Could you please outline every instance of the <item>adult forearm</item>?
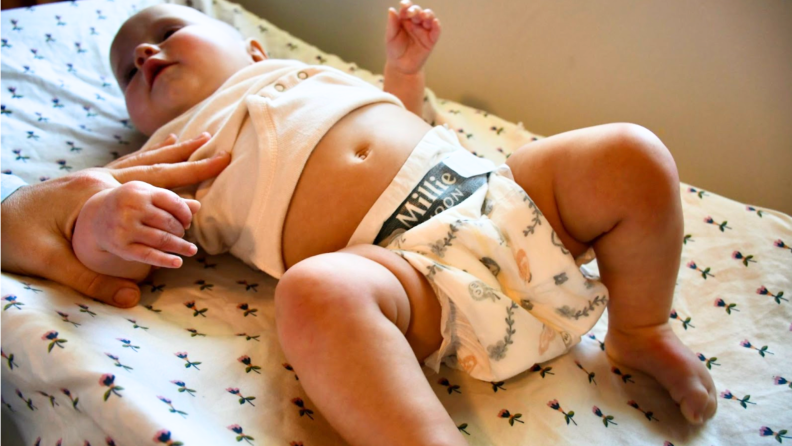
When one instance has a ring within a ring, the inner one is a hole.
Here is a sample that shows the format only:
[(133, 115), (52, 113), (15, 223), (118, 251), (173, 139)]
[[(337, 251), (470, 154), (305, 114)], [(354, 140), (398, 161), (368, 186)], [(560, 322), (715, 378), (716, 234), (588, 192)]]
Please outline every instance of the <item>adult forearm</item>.
[(393, 94), (401, 100), (406, 109), (416, 114), (417, 116), (422, 117), (423, 103), (424, 99), (425, 77), (423, 69), (413, 74), (405, 74), (393, 68), (386, 63), (384, 74), (384, 91)]

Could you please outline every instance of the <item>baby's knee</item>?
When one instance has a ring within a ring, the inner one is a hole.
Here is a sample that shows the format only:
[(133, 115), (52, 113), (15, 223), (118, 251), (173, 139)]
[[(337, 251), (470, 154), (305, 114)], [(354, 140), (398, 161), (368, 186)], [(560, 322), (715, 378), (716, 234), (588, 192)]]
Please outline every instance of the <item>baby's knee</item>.
[(665, 145), (653, 132), (639, 125), (627, 123), (613, 124), (612, 134), (611, 155), (614, 161), (612, 167), (617, 170), (621, 170), (617, 176), (626, 179), (630, 184), (624, 185), (626, 192), (635, 196), (635, 202), (641, 204), (648, 209), (654, 209), (663, 208), (674, 205), (679, 201), (679, 177), (677, 167), (672, 155)]

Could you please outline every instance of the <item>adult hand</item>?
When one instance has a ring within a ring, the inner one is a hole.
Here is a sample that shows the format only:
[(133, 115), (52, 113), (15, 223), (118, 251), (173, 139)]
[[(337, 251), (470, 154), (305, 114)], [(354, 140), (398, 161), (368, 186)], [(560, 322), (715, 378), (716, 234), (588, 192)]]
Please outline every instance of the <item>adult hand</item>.
[(171, 135), (164, 141), (143, 151), (138, 151), (113, 161), (104, 168), (85, 169), (59, 178), (20, 188), (2, 203), (2, 270), (27, 275), (43, 277), (70, 287), (93, 298), (118, 307), (130, 307), (136, 305), (141, 297), (139, 287), (132, 281), (103, 275), (93, 272), (80, 263), (73, 253), (71, 240), (75, 222), (85, 202), (97, 192), (132, 181), (140, 181), (168, 189), (194, 184), (217, 176), (230, 162), (230, 154), (223, 152), (212, 158), (190, 162), (186, 161), (193, 152), (209, 140), (208, 132), (193, 140), (177, 143), (175, 135)]

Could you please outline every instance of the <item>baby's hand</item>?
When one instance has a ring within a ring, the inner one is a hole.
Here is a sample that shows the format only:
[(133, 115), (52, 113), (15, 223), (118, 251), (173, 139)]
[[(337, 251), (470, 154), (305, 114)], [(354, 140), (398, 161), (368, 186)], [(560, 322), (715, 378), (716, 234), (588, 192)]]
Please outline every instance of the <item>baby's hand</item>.
[(404, 74), (415, 74), (421, 70), (433, 48), (439, 39), (441, 31), (440, 21), (434, 16), (434, 12), (429, 9), (422, 9), (419, 5), (414, 5), (408, 0), (401, 0), (399, 12), (393, 8), (389, 8), (386, 36), (387, 64)]
[(201, 208), (197, 200), (183, 199), (173, 192), (138, 181), (132, 181), (117, 187), (99, 192), (87, 200), (80, 213), (75, 225), (73, 247), (78, 259), (91, 269), (104, 274), (133, 278), (144, 278), (150, 268), (133, 267), (135, 262), (164, 268), (180, 268), (183, 259), (173, 254), (192, 256), (197, 252), (197, 247), (182, 238), (189, 227), (193, 216)]

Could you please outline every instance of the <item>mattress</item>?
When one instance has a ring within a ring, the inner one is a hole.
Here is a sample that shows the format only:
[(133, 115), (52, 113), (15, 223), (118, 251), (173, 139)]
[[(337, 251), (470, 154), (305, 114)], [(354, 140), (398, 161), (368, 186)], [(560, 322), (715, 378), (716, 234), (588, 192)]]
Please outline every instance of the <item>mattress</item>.
[[(102, 304), (54, 282), (6, 273), (2, 273), (2, 411), (19, 429), (25, 445), (150, 444), (219, 445), (344, 445), (303, 390), (280, 348), (275, 334), (273, 292), (277, 281), (228, 255), (210, 256), (200, 252), (177, 270), (157, 270), (141, 287), (143, 295), (139, 306), (126, 311)], [(743, 204), (692, 185), (681, 184), (686, 236), (670, 322), (674, 330), (710, 370), (719, 392), (717, 416), (703, 427), (688, 426), (664, 390), (651, 378), (636, 371), (611, 366), (602, 348), (608, 313), (570, 353), (503, 382), (480, 382), (447, 367), (423, 372), (470, 445), (601, 444), (711, 445), (762, 444), (790, 441), (792, 384), (792, 218), (776, 211)], [(109, 162), (140, 147), (146, 139), (132, 128), (108, 63), (109, 43), (121, 23), (135, 11), (160, 1), (84, 1), (2, 11), (2, 170), (33, 183)], [(542, 137), (485, 111), (438, 98), (428, 89), (423, 118), (432, 124), (449, 124), (470, 152), (501, 164), (515, 149)], [(294, 37), (274, 25), (225, 0), (201, 0), (186, 3), (236, 26), (243, 34), (261, 39), (271, 56), (336, 67), (381, 87), (383, 78)], [(596, 274), (596, 261), (584, 267)], [(360, 388), (361, 393), (377, 392), (377, 388)]]

